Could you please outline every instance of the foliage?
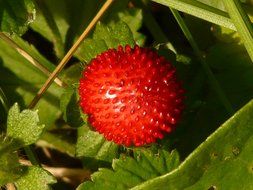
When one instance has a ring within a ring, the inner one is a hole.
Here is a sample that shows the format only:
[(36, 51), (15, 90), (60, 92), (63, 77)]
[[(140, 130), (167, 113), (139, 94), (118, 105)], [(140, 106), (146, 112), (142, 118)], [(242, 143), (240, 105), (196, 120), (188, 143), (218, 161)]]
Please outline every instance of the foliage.
[[(68, 64), (58, 76), (63, 82), (63, 87), (53, 83), (33, 110), (28, 108), (30, 103), (48, 77), (45, 73), (30, 63), (39, 62), (49, 72), (53, 72), (57, 65), (100, 9), (105, 1), (75, 0), (0, 0), (0, 187), (10, 183), (18, 189), (76, 189), (141, 189), (252, 189), (252, 149), (253, 103), (252, 26), (251, 22), (253, 13), (252, 2), (245, 0), (152, 0), (123, 0), (114, 2), (75, 52)], [(120, 45), (125, 46), (125, 44), (146, 46), (157, 49), (158, 53), (172, 61), (186, 90), (185, 111), (180, 123), (174, 132), (155, 144), (138, 148), (125, 148), (107, 140), (89, 125), (88, 118), (79, 108), (78, 85), (80, 76), (90, 60), (109, 48), (116, 48)], [(220, 92), (231, 106), (230, 113), (224, 109), (224, 103), (219, 96)], [(52, 175), (47, 170), (48, 166), (54, 167)], [(82, 172), (91, 173), (91, 176), (83, 176)], [(59, 177), (58, 182), (54, 176)]]
[[(165, 175), (148, 181), (134, 189), (203, 189), (208, 189), (212, 188), (223, 189), (240, 189), (238, 188), (246, 189), (251, 187), (253, 177), (252, 168), (252, 155), (250, 152), (252, 145), (252, 134), (251, 134), (253, 123), (252, 117), (253, 105), (253, 101), (251, 101), (234, 115), (234, 116), (225, 123), (192, 153), (185, 160), (174, 172), (166, 174)], [(240, 184), (237, 182), (238, 176), (241, 180)]]
[(0, 31), (11, 33), (23, 34), (27, 29), (28, 24), (34, 21), (36, 12), (33, 1), (31, 0), (10, 0), (6, 1), (1, 1), (0, 4), (1, 22), (0, 27)]
[[(15, 50), (2, 40), (0, 42), (0, 76), (4, 79), (0, 81), (0, 85), (8, 99), (10, 105), (14, 104), (15, 102), (19, 102), (20, 108), (25, 108), (30, 102), (34, 96), (37, 92), (39, 88), (46, 79), (46, 76), (40, 71), (32, 65)], [(52, 125), (59, 116), (61, 112), (58, 110), (59, 98), (63, 90), (54, 84), (49, 90), (46, 96), (43, 97), (43, 99), (36, 108), (39, 109), (39, 113), (42, 122), (48, 126)], [(40, 61), (48, 67), (51, 71), (55, 66), (44, 58), (35, 48), (28, 45), (28, 43), (16, 36), (14, 36), (14, 40), (27, 51), (36, 59)]]
[(38, 125), (39, 121), (37, 111), (27, 110), (23, 110), (21, 113), (17, 104), (14, 104), (10, 109), (8, 115), (7, 127), (7, 131), (6, 136), (1, 138), (0, 141), (0, 186), (4, 185), (7, 183), (14, 183), (20, 189), (51, 189), (48, 185), (56, 182), (53, 176), (47, 172), (43, 169), (36, 166), (29, 166), (31, 167), (24, 166), (19, 163), (18, 158), (17, 150), (21, 147), (34, 143), (39, 139), (42, 134), (45, 125)]
[(124, 46), (128, 44), (132, 46), (134, 45), (134, 42), (133, 35), (128, 25), (123, 22), (120, 22), (116, 24), (112, 24), (112, 26), (105, 26), (101, 23), (97, 24), (96, 28), (93, 34), (93, 38), (85, 40), (77, 53), (79, 59), (84, 62), (88, 62), (97, 55), (106, 50), (109, 48), (116, 48), (120, 45)]
[(97, 132), (92, 131), (86, 126), (87, 127), (82, 127), (78, 129), (78, 139), (76, 147), (76, 155), (79, 157), (89, 157), (102, 161), (106, 161), (110, 162), (115, 158), (117, 154), (118, 146), (112, 142), (110, 142), (106, 141), (104, 137)]
[(56, 182), (56, 181), (53, 176), (41, 168), (34, 166), (32, 166), (28, 168), (25, 175), (18, 179), (15, 183), (18, 189), (23, 190), (31, 190), (35, 189), (40, 190), (49, 190), (51, 189), (49, 185), (47, 184), (51, 184)]
[(148, 149), (146, 150), (134, 150), (134, 158), (124, 155), (122, 155), (118, 160), (113, 160), (112, 165), (112, 170), (104, 168), (99, 169), (99, 171), (92, 174), (91, 178), (93, 182), (86, 182), (80, 185), (78, 189), (80, 190), (85, 189), (127, 189), (134, 187), (139, 184), (145, 181), (156, 177), (171, 171), (176, 168), (179, 164), (179, 159), (178, 155), (175, 151), (170, 154), (164, 150), (153, 151)]
[(23, 172), (24, 167), (23, 169), (19, 164), (18, 161), (18, 157), (17, 153), (14, 152), (16, 148), (18, 142), (15, 141), (9, 138), (5, 137), (2, 136), (0, 140), (0, 186), (1, 186), (7, 183), (15, 180), (18, 179)]
[(38, 124), (39, 120), (37, 112), (36, 112), (29, 110), (25, 110), (20, 113), (20, 112), (19, 108), (17, 104), (14, 104), (14, 105), (9, 111), (7, 123), (7, 136), (20, 140), (23, 144), (24, 145), (29, 145), (37, 141), (41, 135), (45, 126), (44, 125), (40, 125)]

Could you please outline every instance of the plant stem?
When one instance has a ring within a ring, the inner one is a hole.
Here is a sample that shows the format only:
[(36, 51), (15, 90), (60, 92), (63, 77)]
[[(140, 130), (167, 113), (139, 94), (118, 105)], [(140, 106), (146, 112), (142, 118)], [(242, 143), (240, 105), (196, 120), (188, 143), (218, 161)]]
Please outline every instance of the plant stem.
[(243, 9), (239, 0), (223, 0), (223, 2), (226, 7), (228, 12), (236, 27), (238, 32), (243, 40), (245, 46), (252, 61), (253, 61), (253, 29), (252, 24), (248, 16)]
[(112, 4), (113, 0), (107, 0), (97, 14), (92, 20), (90, 23), (75, 43), (67, 53), (58, 65), (38, 92), (32, 101), (29, 106), (29, 108), (34, 108), (35, 106), (41, 98), (48, 88), (49, 88), (53, 81), (56, 77), (61, 71), (73, 55), (81, 43), (86, 37), (97, 22), (109, 7)]
[(28, 157), (32, 164), (33, 165), (40, 166), (40, 161), (39, 163), (38, 159), (31, 146), (27, 146), (25, 147), (24, 148), (24, 149)]
[(234, 111), (231, 104), (224, 93), (215, 77), (207, 63), (205, 59), (204, 59), (200, 50), (192, 35), (183, 19), (177, 10), (170, 8), (172, 13), (174, 16), (185, 36), (189, 42), (198, 58), (199, 58), (201, 64), (209, 80), (210, 84), (216, 92), (221, 102), (224, 106), (228, 112), (228, 113), (232, 115), (234, 112)]

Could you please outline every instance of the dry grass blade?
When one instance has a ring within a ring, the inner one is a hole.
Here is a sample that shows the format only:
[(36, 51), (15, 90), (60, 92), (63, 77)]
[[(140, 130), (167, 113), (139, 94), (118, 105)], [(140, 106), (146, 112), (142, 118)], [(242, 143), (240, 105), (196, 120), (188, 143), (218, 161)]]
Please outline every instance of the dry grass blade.
[(75, 43), (61, 61), (42, 87), (38, 92), (34, 98), (29, 106), (30, 109), (34, 108), (42, 96), (46, 91), (52, 83), (53, 81), (56, 77), (73, 55), (81, 43), (98, 21), (104, 13), (109, 7), (112, 4), (113, 0), (107, 0), (100, 10), (87, 27)]
[[(16, 43), (10, 38), (6, 35), (4, 33), (0, 32), (0, 38), (6, 42), (9, 45), (13, 48), (17, 50), (16, 51), (32, 64), (45, 74), (48, 76), (52, 75), (51, 74), (51, 72), (45, 67), (41, 64), (29, 54)], [(66, 86), (66, 84), (58, 78), (56, 78), (55, 77), (54, 82), (61, 87)]]

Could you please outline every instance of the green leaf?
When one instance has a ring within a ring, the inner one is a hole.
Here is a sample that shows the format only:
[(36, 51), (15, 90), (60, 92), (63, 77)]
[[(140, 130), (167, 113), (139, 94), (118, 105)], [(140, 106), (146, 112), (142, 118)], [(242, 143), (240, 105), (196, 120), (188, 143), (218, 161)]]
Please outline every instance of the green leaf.
[(76, 54), (76, 55), (79, 59), (83, 61), (88, 62), (97, 55), (110, 48), (116, 48), (120, 45), (124, 46), (128, 44), (133, 47), (135, 43), (134, 40), (133, 35), (130, 29), (126, 23), (122, 22), (118, 22), (107, 26), (101, 23), (98, 23), (93, 34), (93, 38), (92, 39), (88, 39), (83, 42), (80, 47)]
[(92, 158), (98, 161), (100, 161), (111, 162), (116, 156), (118, 152), (118, 145), (110, 141), (105, 140), (105, 139), (102, 135), (97, 132), (91, 131), (87, 126), (83, 126), (79, 128), (78, 129), (78, 138), (76, 146), (76, 153), (77, 157), (81, 157)]
[(25, 171), (25, 169), (21, 166), (20, 165), (18, 161), (18, 155), (16, 151), (18, 146), (20, 146), (18, 141), (5, 137), (1, 136), (0, 139), (0, 186), (2, 186), (19, 178)]
[[(0, 85), (4, 92), (10, 104), (14, 104), (17, 101), (22, 109), (26, 108), (30, 103), (47, 78), (44, 74), (30, 63), (15, 50), (7, 44), (4, 41), (0, 40), (0, 74), (1, 78)], [(41, 99), (36, 108), (39, 109), (39, 114), (41, 122), (47, 126), (51, 126), (60, 115), (61, 113), (59, 109), (59, 98), (62, 92), (62, 88), (53, 83), (43, 98)], [(44, 58), (36, 49), (25, 42), (22, 39), (15, 36), (13, 39), (36, 59), (50, 70), (50, 71), (54, 69), (54, 65)]]
[(17, 180), (15, 181), (15, 185), (16, 185), (18, 190), (49, 190), (52, 188), (48, 185), (50, 185), (57, 182), (55, 178), (49, 173), (43, 169), (39, 167), (33, 166), (29, 167), (28, 166), (27, 170), (26, 174), (25, 174)]
[(122, 9), (115, 12), (111, 14), (109, 18), (104, 19), (106, 23), (112, 24), (121, 21), (125, 22), (128, 25), (132, 32), (135, 40), (138, 45), (143, 45), (145, 41), (145, 35), (142, 34), (138, 32), (142, 25), (143, 15), (142, 10), (137, 8), (130, 8), (122, 7)]
[(89, 189), (95, 190), (96, 189), (102, 189), (106, 190), (113, 189), (128, 189), (134, 187), (139, 184), (149, 179), (162, 175), (175, 169), (179, 164), (179, 156), (174, 150), (171, 154), (164, 150), (158, 150), (158, 152), (154, 152), (148, 149), (134, 150), (134, 158), (127, 156), (123, 155), (118, 159), (113, 160), (112, 166), (113, 170), (103, 168), (96, 172), (91, 176), (92, 181), (81, 184), (78, 188), (78, 190)]
[(107, 44), (106, 44), (105, 40), (101, 39), (86, 39), (81, 45), (78, 50), (77, 49), (76, 55), (82, 62), (86, 62), (87, 63), (92, 59), (94, 58), (99, 54), (107, 50), (108, 48)]
[(142, 15), (142, 11), (141, 9), (133, 8), (132, 9), (126, 10), (119, 12), (118, 13), (119, 20), (123, 21), (123, 22), (127, 23), (127, 24), (133, 33), (135, 33), (140, 29), (142, 25), (142, 21), (143, 17)]
[(133, 37), (133, 35), (129, 27), (126, 23), (122, 22), (118, 22), (118, 23), (113, 24), (110, 26), (106, 26), (101, 23), (98, 23), (94, 32), (93, 37), (93, 38), (98, 40), (100, 39), (104, 39), (105, 43), (107, 44), (108, 48), (116, 48), (120, 45), (124, 46), (128, 44), (132, 47), (135, 43)]
[(16, 33), (20, 35), (24, 33), (27, 29), (28, 24), (34, 21), (35, 17), (35, 13), (36, 11), (32, 0), (1, 0), (0, 3), (0, 31), (10, 33)]
[(111, 6), (109, 10), (109, 11), (106, 12), (102, 19), (102, 22), (107, 24), (111, 24), (116, 23), (120, 21), (122, 21), (126, 23), (128, 25), (132, 32), (136, 43), (141, 46), (143, 45), (146, 39), (146, 36), (143, 34), (138, 32), (142, 25), (143, 16), (142, 9), (138, 8), (137, 9), (134, 5), (133, 7), (128, 6), (129, 2), (129, 0), (122, 0), (120, 1), (115, 1)]
[(36, 142), (42, 134), (43, 131), (45, 127), (44, 125), (39, 125), (39, 119), (37, 111), (27, 110), (23, 110), (21, 113), (18, 105), (16, 102), (10, 109), (8, 114), (7, 125), (7, 136), (17, 139), (24, 143), (23, 145), (29, 145)]
[[(177, 169), (172, 172), (146, 182), (133, 189), (176, 189), (195, 189), (193, 190), (214, 188), (219, 189), (251, 189), (253, 180), (252, 163), (253, 154), (252, 153), (253, 138), (252, 134), (253, 126), (253, 101), (251, 101), (226, 122), (195, 150), (185, 160)], [(240, 183), (238, 183), (238, 179), (240, 179)]]

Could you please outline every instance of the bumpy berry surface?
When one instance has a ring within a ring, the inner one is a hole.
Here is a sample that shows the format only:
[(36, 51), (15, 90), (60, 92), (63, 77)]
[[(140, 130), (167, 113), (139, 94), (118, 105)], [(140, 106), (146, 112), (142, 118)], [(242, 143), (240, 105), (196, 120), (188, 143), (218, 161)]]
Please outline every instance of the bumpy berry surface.
[(124, 50), (121, 45), (117, 49), (110, 49), (104, 52), (93, 59), (84, 71), (83, 76), (80, 80), (79, 92), (80, 98), (80, 105), (83, 111), (89, 115), (89, 122), (99, 133), (103, 134), (106, 139), (122, 145), (129, 146), (133, 145), (140, 146), (154, 142), (158, 139), (162, 139), (165, 133), (171, 132), (174, 128), (180, 117), (183, 107), (183, 96), (184, 92), (175, 75), (175, 69), (170, 62), (166, 60), (155, 52), (149, 49), (136, 46), (133, 49), (127, 45)]

